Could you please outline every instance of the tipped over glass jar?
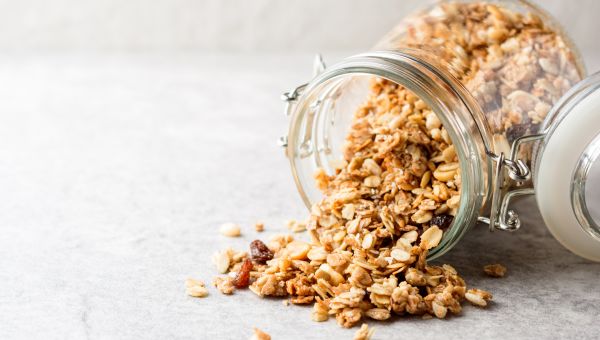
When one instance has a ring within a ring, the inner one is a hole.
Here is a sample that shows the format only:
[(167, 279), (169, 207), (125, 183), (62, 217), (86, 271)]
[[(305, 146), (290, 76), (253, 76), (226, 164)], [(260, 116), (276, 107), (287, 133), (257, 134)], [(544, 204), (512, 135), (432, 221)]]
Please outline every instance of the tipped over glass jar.
[[(315, 186), (314, 173), (318, 178), (365, 176), (365, 168), (377, 166), (380, 178), (355, 188), (364, 198), (373, 190), (398, 196), (385, 209), (386, 213), (372, 216), (372, 222), (404, 226), (410, 224), (428, 226), (441, 217), (452, 219), (445, 227), (442, 242), (430, 252), (430, 258), (438, 257), (452, 248), (477, 221), (490, 225), (490, 230), (514, 231), (520, 228), (519, 216), (507, 207), (514, 197), (534, 194), (548, 229), (566, 248), (585, 258), (600, 261), (600, 111), (600, 75), (586, 76), (578, 50), (553, 18), (526, 0), (501, 1), (439, 1), (404, 20), (378, 43), (373, 51), (350, 57), (328, 68), (319, 58), (315, 64), (316, 75), (311, 81), (284, 94), (286, 113), (290, 118), (288, 136), (282, 138), (297, 186), (307, 206), (312, 207), (323, 195)], [(385, 149), (394, 160), (378, 156)], [(423, 206), (426, 199), (431, 207)]]

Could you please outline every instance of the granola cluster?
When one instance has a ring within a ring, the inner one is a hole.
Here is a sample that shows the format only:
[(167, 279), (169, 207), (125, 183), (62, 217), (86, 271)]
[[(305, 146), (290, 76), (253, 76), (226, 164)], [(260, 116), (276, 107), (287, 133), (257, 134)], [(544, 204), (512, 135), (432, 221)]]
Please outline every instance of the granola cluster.
[[(492, 298), (490, 293), (477, 289), (470, 289), (452, 266), (427, 264), (428, 252), (441, 243), (458, 210), (461, 190), (461, 172), (456, 152), (446, 129), (425, 102), (400, 85), (381, 78), (373, 78), (369, 96), (355, 114), (344, 148), (343, 160), (333, 176), (320, 169), (315, 175), (317, 185), (323, 193), (323, 199), (312, 206), (307, 222), (289, 221), (288, 228), (294, 232), (307, 231), (311, 241), (301, 241), (290, 235), (275, 236), (266, 244), (258, 240), (251, 242), (249, 254), (229, 249), (215, 254), (214, 261), (218, 271), (229, 275), (216, 278), (214, 284), (223, 294), (232, 294), (234, 290), (247, 287), (259, 297), (284, 297), (294, 304), (312, 304), (311, 318), (319, 323), (333, 317), (342, 328), (355, 326), (365, 319), (386, 320), (395, 315), (416, 315), (441, 318), (460, 313), (465, 300), (476, 306), (485, 307)], [(535, 131), (548, 112), (550, 107), (580, 76), (575, 58), (559, 34), (547, 27), (541, 19), (530, 13), (522, 14), (484, 2), (476, 3), (443, 3), (411, 20), (404, 34), (395, 37), (394, 46), (427, 47), (442, 51), (438, 56), (447, 61), (453, 72), (476, 97), (497, 137), (496, 142), (506, 146), (515, 138)], [(499, 264), (484, 268), (488, 275), (502, 277), (507, 269)], [(356, 339), (368, 339), (372, 333), (365, 324), (356, 335)], [(240, 236), (239, 229), (228, 227), (221, 231), (228, 236)]]

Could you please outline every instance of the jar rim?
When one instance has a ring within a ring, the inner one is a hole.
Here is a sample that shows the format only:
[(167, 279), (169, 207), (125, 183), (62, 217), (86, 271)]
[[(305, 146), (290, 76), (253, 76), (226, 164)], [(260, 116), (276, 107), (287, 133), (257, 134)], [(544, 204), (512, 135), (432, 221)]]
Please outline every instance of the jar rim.
[(458, 155), (462, 182), (459, 207), (451, 227), (446, 231), (440, 244), (431, 251), (429, 258), (434, 259), (446, 253), (460, 240), (468, 229), (476, 223), (481, 211), (489, 199), (488, 191), (491, 183), (491, 161), (485, 152), (493, 148), (489, 144), (492, 139), (488, 125), (482, 120), (483, 115), (478, 105), (461, 83), (442, 67), (431, 62), (425, 52), (411, 49), (401, 49), (394, 51), (377, 51), (357, 55), (347, 58), (327, 69), (307, 84), (292, 113), (288, 137), (287, 154), (298, 189), (309, 209), (312, 203), (306, 194), (308, 184), (314, 188), (314, 182), (306, 180), (312, 176), (304, 174), (298, 156), (301, 136), (299, 126), (307, 123), (302, 121), (309, 115), (317, 116), (310, 109), (311, 104), (320, 96), (327, 93), (327, 87), (345, 77), (360, 75), (374, 76), (384, 78), (403, 86), (420, 98), (438, 115), (454, 144)]

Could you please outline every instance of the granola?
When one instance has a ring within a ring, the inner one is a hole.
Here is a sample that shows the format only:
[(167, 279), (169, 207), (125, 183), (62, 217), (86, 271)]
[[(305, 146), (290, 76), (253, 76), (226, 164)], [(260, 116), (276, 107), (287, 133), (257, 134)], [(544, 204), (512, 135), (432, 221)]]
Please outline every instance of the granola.
[(257, 328), (254, 328), (254, 333), (252, 337), (251, 336), (251, 340), (271, 340), (271, 336)]
[[(304, 223), (292, 219), (286, 224), (292, 232), (307, 232), (311, 242), (296, 240), (292, 235), (278, 235), (267, 242), (253, 241), (250, 258), (246, 253), (227, 250), (214, 256), (218, 272), (244, 278), (244, 285), (236, 285), (230, 277), (214, 280), (219, 291), (229, 294), (235, 289), (247, 287), (259, 297), (284, 297), (293, 304), (313, 304), (311, 319), (320, 323), (334, 317), (341, 327), (354, 327), (366, 317), (376, 320), (388, 320), (394, 315), (418, 315), (424, 319), (443, 318), (460, 313), (465, 300), (478, 307), (486, 307), (492, 299), (491, 293), (477, 289), (469, 289), (454, 267), (446, 264), (440, 266), (428, 264), (427, 257), (430, 251), (441, 244), (458, 211), (461, 194), (461, 168), (454, 145), (441, 121), (425, 102), (404, 87), (382, 78), (373, 78), (368, 97), (356, 111), (343, 150), (343, 159), (333, 175), (320, 168), (314, 175), (317, 186), (323, 193), (323, 199), (312, 206), (309, 218)], [(559, 35), (546, 26), (542, 20), (531, 13), (521, 14), (486, 2), (443, 3), (413, 19), (405, 35), (396, 36), (393, 46), (416, 47), (428, 46), (443, 51), (438, 55), (451, 66), (451, 71), (474, 94), (496, 135), (495, 145), (507, 149), (510, 141), (525, 134), (534, 133), (552, 105), (580, 76), (575, 58)], [(485, 272), (493, 276), (504, 276), (505, 268), (499, 264), (485, 267)], [(355, 338), (368, 339), (372, 333), (364, 323)], [(237, 237), (240, 231), (230, 226), (225, 233)]]
[(369, 328), (367, 324), (362, 324), (360, 328), (355, 334), (353, 339), (356, 340), (370, 340), (372, 337), (375, 330), (374, 328)]
[(488, 265), (485, 265), (483, 269), (485, 274), (491, 277), (500, 278), (505, 276), (507, 269), (506, 267), (500, 264), (492, 264)]
[[(505, 152), (509, 151), (510, 144), (518, 137), (537, 133), (553, 104), (574, 84), (583, 78), (583, 70), (564, 36), (541, 18), (532, 12), (521, 13), (497, 3), (483, 2), (468, 3), (446, 2), (406, 20), (399, 31), (393, 31), (388, 39), (381, 44), (383, 48), (394, 49), (405, 47), (434, 51), (436, 60), (441, 59), (448, 65), (447, 69), (471, 91), (486, 117), (494, 136), (496, 146)], [(531, 148), (524, 148), (520, 155), (522, 159), (529, 160)], [(430, 124), (438, 124), (433, 118)]]
[(234, 223), (225, 223), (220, 226), (219, 230), (222, 235), (229, 237), (237, 237), (241, 236), (241, 230), (240, 226)]
[(204, 282), (200, 280), (190, 279), (185, 280), (186, 292), (189, 296), (202, 298), (207, 296), (208, 295), (208, 291), (205, 286)]

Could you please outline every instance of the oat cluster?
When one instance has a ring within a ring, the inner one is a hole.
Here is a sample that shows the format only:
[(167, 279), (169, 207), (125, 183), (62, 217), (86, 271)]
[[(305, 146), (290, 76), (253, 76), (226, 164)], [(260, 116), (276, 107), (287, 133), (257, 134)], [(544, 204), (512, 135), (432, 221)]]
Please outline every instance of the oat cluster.
[[(295, 232), (307, 231), (311, 241), (305, 242), (288, 235), (277, 236), (266, 243), (256, 240), (250, 244), (250, 254), (229, 249), (216, 254), (213, 260), (219, 272), (227, 275), (216, 278), (214, 284), (224, 295), (246, 287), (260, 297), (284, 297), (294, 304), (312, 304), (312, 319), (319, 322), (334, 318), (342, 328), (355, 326), (365, 319), (386, 320), (395, 315), (416, 315), (441, 318), (460, 313), (465, 300), (476, 306), (485, 307), (492, 298), (490, 292), (470, 288), (451, 265), (429, 265), (426, 259), (430, 250), (440, 244), (459, 207), (461, 187), (461, 173), (455, 149), (446, 130), (434, 112), (421, 100), (402, 86), (380, 78), (373, 78), (368, 98), (356, 112), (346, 142), (342, 161), (333, 176), (320, 169), (315, 175), (316, 183), (323, 193), (323, 199), (314, 205), (306, 222), (289, 221), (288, 228)], [(520, 14), (494, 5), (482, 3), (444, 3), (412, 19), (405, 32), (393, 41), (394, 46), (427, 47), (442, 51), (439, 56), (451, 65), (452, 72), (471, 90), (486, 115), (499, 144), (507, 146), (514, 138), (535, 131), (551, 106), (580, 76), (574, 57), (560, 36), (532, 14)], [(488, 275), (502, 277), (507, 269), (498, 265), (485, 268)], [(372, 333), (365, 324), (357, 333), (356, 339), (368, 339)], [(237, 237), (240, 231), (227, 228), (222, 233)]]

